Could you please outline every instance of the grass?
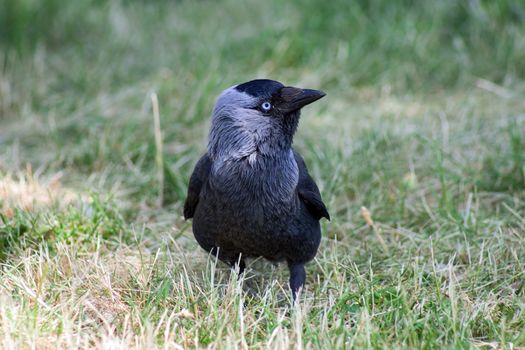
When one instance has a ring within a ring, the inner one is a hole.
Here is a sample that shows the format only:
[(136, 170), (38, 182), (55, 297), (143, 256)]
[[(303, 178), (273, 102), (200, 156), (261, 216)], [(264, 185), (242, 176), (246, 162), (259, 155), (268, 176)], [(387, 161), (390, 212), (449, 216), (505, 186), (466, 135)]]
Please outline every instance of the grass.
[[(525, 7), (517, 1), (426, 2), (346, 1), (247, 2), (223, 1), (180, 2), (19, 0), (0, 5), (0, 150), (0, 349), (103, 348), (141, 349), (222, 348), (525, 348), (525, 26)], [(188, 178), (197, 159), (204, 152), (212, 102), (224, 87), (256, 77), (272, 77), (288, 84), (323, 89), (329, 96), (305, 110), (294, 145), (304, 156), (330, 210), (332, 222), (323, 222), (323, 240), (317, 257), (308, 267), (307, 285), (296, 308), (290, 307), (286, 268), (255, 260), (241, 280), (199, 248), (181, 214)]]

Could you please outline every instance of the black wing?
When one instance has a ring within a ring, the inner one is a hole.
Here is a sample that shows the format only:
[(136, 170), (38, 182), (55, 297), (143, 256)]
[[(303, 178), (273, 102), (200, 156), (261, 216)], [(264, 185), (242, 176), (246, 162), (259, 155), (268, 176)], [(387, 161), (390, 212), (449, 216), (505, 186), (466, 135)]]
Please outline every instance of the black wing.
[(299, 169), (299, 180), (297, 188), (299, 196), (303, 201), (310, 212), (318, 220), (323, 217), (330, 220), (330, 216), (326, 207), (322, 200), (319, 190), (313, 179), (309, 175), (306, 165), (302, 157), (298, 153), (294, 151), (295, 159)]
[(195, 210), (199, 200), (201, 190), (203, 185), (207, 181), (211, 168), (212, 164), (211, 160), (206, 153), (197, 163), (194, 169), (189, 182), (187, 197), (184, 206), (184, 217), (186, 220), (194, 216)]

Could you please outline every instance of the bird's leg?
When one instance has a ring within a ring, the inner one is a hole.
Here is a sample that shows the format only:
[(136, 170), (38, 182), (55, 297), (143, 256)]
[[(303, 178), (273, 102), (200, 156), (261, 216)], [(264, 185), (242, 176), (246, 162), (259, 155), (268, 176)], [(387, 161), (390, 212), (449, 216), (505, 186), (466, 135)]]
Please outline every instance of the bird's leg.
[(239, 276), (242, 275), (245, 269), (246, 265), (245, 266), (245, 262), (242, 258), (238, 258), (240, 259), (234, 264), (239, 268), (238, 272)]
[(230, 266), (235, 270), (238, 266), (238, 274), (239, 276), (242, 275), (245, 269), (246, 265), (244, 260), (241, 255), (240, 253), (237, 258), (238, 259), (232, 260), (230, 262)]
[(295, 263), (288, 261), (288, 265), (290, 272), (290, 277), (289, 281), (292, 292), (293, 303), (295, 304), (296, 298), (297, 298), (297, 294), (299, 290), (304, 284), (306, 276), (304, 265), (305, 264)]

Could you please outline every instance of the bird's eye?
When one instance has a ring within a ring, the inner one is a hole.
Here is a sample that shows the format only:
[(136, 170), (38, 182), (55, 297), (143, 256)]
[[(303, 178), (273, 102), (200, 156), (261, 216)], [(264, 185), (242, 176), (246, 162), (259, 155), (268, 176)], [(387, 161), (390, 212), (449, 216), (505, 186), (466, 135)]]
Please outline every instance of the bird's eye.
[(261, 108), (266, 112), (270, 111), (272, 107), (272, 105), (268, 102), (266, 101), (261, 104)]

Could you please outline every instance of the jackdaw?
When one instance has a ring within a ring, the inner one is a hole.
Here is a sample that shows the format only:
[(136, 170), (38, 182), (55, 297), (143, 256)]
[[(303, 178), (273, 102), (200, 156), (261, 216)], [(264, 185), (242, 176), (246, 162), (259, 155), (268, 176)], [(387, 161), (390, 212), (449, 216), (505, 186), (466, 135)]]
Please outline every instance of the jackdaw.
[(301, 108), (325, 96), (322, 91), (285, 86), (277, 81), (260, 79), (233, 86), (223, 91), (217, 100), (213, 112), (207, 152), (197, 163), (190, 179), (184, 210), (185, 219), (193, 218), (193, 233), (200, 246), (233, 267), (238, 266), (240, 274), (244, 271), (246, 258), (261, 256), (273, 262), (287, 261), (290, 272), (289, 281), (294, 302), (298, 291), (305, 281), (304, 265), (315, 257), (321, 240), (320, 219), (330, 217), (316, 184), (309, 174), (303, 158), (292, 148), (293, 137), (298, 125)]

